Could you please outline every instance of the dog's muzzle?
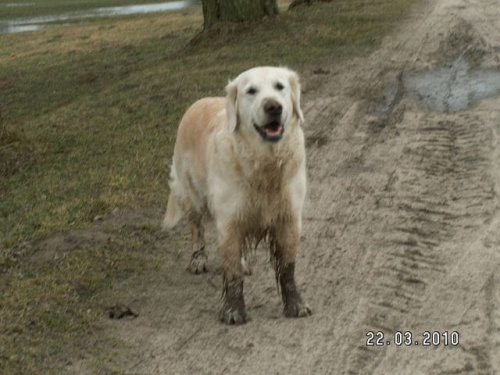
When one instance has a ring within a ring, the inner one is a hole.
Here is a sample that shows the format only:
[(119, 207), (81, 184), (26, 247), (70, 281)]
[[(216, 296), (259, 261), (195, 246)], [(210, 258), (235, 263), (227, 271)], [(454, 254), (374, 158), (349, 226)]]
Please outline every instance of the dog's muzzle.
[(270, 122), (263, 126), (259, 126), (254, 123), (254, 127), (264, 140), (271, 142), (276, 142), (280, 140), (283, 136), (285, 128), (285, 124), (282, 124), (280, 120), (275, 120)]
[(285, 126), (281, 121), (283, 110), (283, 106), (276, 100), (271, 98), (267, 98), (263, 103), (263, 109), (268, 121), (265, 125), (259, 126), (254, 122), (254, 126), (257, 131), (265, 141), (275, 142), (279, 141), (282, 137), (284, 132)]

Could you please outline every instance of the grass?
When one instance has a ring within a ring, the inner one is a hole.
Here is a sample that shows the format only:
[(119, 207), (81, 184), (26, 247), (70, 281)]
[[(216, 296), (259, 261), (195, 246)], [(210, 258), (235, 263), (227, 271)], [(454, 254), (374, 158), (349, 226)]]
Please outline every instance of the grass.
[[(95, 218), (121, 207), (164, 209), (168, 192), (166, 179), (178, 122), (187, 106), (200, 97), (224, 94), (223, 89), (228, 80), (247, 68), (258, 65), (286, 65), (301, 72), (344, 62), (351, 57), (372, 52), (389, 28), (415, 0), (337, 0), (283, 13), (277, 18), (226, 30), (220, 29), (189, 42), (201, 31), (202, 16), (199, 8), (170, 13), (91, 20), (89, 24), (42, 30), (36, 33), (0, 34), (0, 274), (0, 374), (54, 373), (65, 364), (65, 359), (92, 350), (87, 343), (96, 339), (104, 303), (102, 298), (115, 281), (151, 267), (139, 250), (146, 241), (155, 241), (156, 235), (149, 230), (139, 231), (139, 240), (133, 242), (126, 233), (116, 232), (110, 243), (86, 246), (85, 251), (69, 251), (60, 259), (52, 259), (42, 264), (32, 261), (33, 251), (39, 241), (56, 233), (87, 229)], [(81, 4), (107, 6), (115, 0), (93, 0)], [(47, 0), (47, 10), (55, 5)]]

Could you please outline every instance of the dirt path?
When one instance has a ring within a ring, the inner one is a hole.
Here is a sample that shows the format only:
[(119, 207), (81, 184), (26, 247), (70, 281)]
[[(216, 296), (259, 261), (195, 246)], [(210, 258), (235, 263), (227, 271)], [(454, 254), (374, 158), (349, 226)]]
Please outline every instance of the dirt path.
[[(497, 0), (434, 0), (405, 20), (372, 56), (333, 68), (327, 83), (318, 91), (304, 94), (307, 123), (309, 198), (304, 217), (304, 232), (298, 268), (298, 282), (315, 315), (307, 319), (291, 320), (283, 318), (271, 268), (263, 251), (251, 258), (255, 274), (245, 283), (248, 312), (253, 320), (241, 327), (225, 327), (216, 320), (220, 291), (219, 255), (213, 245), (210, 251), (209, 274), (191, 277), (185, 270), (190, 252), (183, 252), (160, 265), (161, 278), (147, 278), (140, 284), (122, 285), (122, 299), (133, 301), (141, 316), (137, 320), (107, 322), (109, 334), (130, 343), (135, 350), (121, 359), (120, 369), (126, 374), (347, 374), (500, 374), (500, 217), (498, 209), (500, 182), (500, 90), (488, 84), (497, 80), (500, 55), (500, 7)], [(459, 332), (459, 346), (421, 347), (423, 331)], [(367, 331), (383, 331), (391, 346), (367, 347)], [(394, 331), (412, 331), (412, 346), (394, 346)], [(68, 373), (77, 373), (84, 362), (68, 367)], [(457, 111), (475, 97), (490, 96)], [(179, 232), (166, 236), (166, 248), (170, 237), (180, 236)]]

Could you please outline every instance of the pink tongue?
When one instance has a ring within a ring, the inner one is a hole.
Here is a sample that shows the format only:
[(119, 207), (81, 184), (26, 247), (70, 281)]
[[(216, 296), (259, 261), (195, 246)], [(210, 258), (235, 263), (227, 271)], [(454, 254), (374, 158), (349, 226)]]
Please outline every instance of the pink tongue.
[(280, 132), (281, 130), (281, 125), (277, 127), (271, 127), (265, 128), (266, 133), (269, 134), (276, 134)]

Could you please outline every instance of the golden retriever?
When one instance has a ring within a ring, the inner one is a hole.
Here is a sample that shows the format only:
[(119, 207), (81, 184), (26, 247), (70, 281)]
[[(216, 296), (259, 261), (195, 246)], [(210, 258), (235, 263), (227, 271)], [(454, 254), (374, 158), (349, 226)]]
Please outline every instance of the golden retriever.
[(287, 68), (269, 67), (258, 67), (243, 72), (226, 86), (227, 98), (205, 98), (198, 101), (189, 108), (180, 122), (174, 151), (170, 183), (171, 190), (163, 225), (167, 229), (173, 227), (185, 213), (191, 224), (193, 254), (189, 268), (192, 273), (206, 272), (206, 260), (203, 223), (203, 217), (212, 217), (215, 221), (220, 249), (222, 253), (224, 300), (219, 316), (220, 320), (228, 324), (244, 324), (247, 319), (243, 294), (243, 276), (250, 273), (245, 261), (245, 251), (250, 243), (257, 242), (266, 237), (269, 241), (272, 259), (283, 302), (285, 315), (289, 317), (303, 317), (311, 314), (310, 308), (302, 300), (295, 283), (295, 263), (301, 232), (301, 218), (306, 189), (306, 170), (304, 136), (301, 127), (303, 115), (300, 105), (300, 87), (298, 75)]

